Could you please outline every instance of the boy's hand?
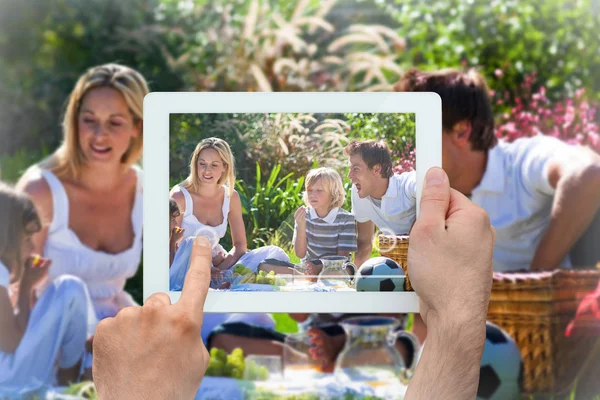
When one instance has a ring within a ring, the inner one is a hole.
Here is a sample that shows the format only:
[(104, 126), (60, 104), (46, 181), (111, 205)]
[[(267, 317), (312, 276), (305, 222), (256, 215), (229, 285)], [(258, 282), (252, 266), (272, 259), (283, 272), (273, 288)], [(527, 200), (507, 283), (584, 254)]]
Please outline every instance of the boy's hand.
[(297, 209), (297, 210), (294, 215), (294, 218), (298, 227), (304, 229), (306, 226), (306, 206), (302, 206)]
[(322, 265), (317, 265), (309, 261), (308, 260), (305, 264), (307, 268), (307, 273), (306, 273), (310, 278), (310, 279), (315, 281), (322, 270)]
[(311, 328), (308, 332), (311, 337), (310, 342), (312, 347), (309, 352), (313, 359), (318, 360), (321, 364), (321, 372), (329, 373), (333, 372), (336, 360), (338, 355), (341, 351), (345, 342), (346, 335), (330, 336), (318, 328)]

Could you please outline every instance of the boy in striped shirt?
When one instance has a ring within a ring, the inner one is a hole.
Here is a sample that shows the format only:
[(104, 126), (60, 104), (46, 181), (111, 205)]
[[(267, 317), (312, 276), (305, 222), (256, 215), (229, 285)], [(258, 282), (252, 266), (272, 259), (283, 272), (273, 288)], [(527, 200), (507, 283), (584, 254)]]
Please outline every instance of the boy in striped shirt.
[(346, 195), (341, 177), (333, 168), (317, 168), (308, 172), (305, 182), (304, 205), (295, 212), (294, 247), (295, 254), (301, 259), (305, 260), (309, 275), (316, 276), (322, 269), (320, 258), (327, 256), (346, 256), (350, 262), (350, 253), (357, 251), (357, 240), (356, 221), (352, 214), (341, 208), (344, 203)]

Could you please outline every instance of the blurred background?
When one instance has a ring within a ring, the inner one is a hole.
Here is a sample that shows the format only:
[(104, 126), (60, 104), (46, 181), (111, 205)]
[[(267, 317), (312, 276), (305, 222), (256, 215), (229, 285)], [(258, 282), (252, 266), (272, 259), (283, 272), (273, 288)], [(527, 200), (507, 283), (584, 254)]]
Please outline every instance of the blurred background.
[[(67, 97), (79, 76), (90, 66), (111, 62), (123, 63), (141, 71), (154, 91), (389, 91), (407, 68), (436, 69), (448, 67), (478, 67), (484, 75), (490, 88), (497, 122), (497, 135), (511, 140), (540, 131), (571, 143), (585, 144), (600, 152), (600, 33), (600, 0), (322, 0), (262, 0), (214, 1), (196, 0), (0, 0), (0, 179), (14, 183), (28, 166), (52, 152), (62, 140), (60, 122)], [(282, 130), (274, 130), (266, 148), (261, 135), (236, 135), (233, 151), (243, 148), (247, 197), (260, 198), (258, 180), (267, 181), (274, 166), (280, 165), (282, 177), (298, 167), (299, 158), (289, 156), (289, 148), (307, 153), (330, 146), (318, 138), (291, 138)], [(415, 162), (410, 133), (391, 144), (398, 161), (397, 171), (410, 170)], [(248, 211), (244, 218), (253, 235), (268, 243), (273, 232), (264, 230), (271, 215), (267, 206), (262, 213), (252, 215)], [(354, 123), (380, 127), (373, 136), (386, 138), (386, 132), (394, 129), (394, 121), (358, 119)], [(185, 142), (194, 122), (181, 119), (179, 129), (172, 129), (171, 143)], [(127, 290), (140, 302), (143, 267), (127, 284)], [(281, 319), (281, 331), (296, 329)], [(249, 218), (259, 218), (252, 226)]]
[[(494, 102), (498, 136), (512, 139), (533, 134), (537, 129), (570, 142), (584, 143), (600, 151), (598, 104), (600, 100), (600, 0), (592, 0), (423, 0), (322, 0), (216, 1), (142, 0), (38, 0), (20, 1), (0, 0), (0, 179), (14, 183), (26, 167), (52, 152), (62, 140), (60, 124), (66, 99), (78, 76), (91, 66), (114, 61), (135, 67), (145, 76), (154, 91), (388, 91), (407, 68), (437, 69), (447, 67), (478, 67), (486, 77)], [(256, 134), (237, 138), (235, 148), (247, 148), (247, 176), (255, 176), (254, 168), (264, 143)], [(295, 158), (286, 156), (285, 146), (292, 145), (282, 130), (282, 137), (270, 144), (268, 157), (285, 172), (294, 166)], [(412, 169), (411, 147), (405, 147), (410, 137), (395, 144), (395, 154), (403, 161), (396, 170)], [(141, 297), (141, 268), (136, 278), (127, 285), (138, 301)], [(303, 140), (307, 152), (324, 145), (319, 141)], [(186, 130), (181, 128), (170, 140), (183, 140)], [(374, 121), (384, 127), (389, 121)]]

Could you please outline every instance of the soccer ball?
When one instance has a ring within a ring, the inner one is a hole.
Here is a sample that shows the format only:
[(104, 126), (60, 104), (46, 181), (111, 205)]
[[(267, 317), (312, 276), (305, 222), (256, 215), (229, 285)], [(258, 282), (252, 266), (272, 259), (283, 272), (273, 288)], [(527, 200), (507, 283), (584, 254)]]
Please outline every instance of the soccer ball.
[(369, 291), (373, 292), (386, 291), (404, 291), (404, 287), (405, 277), (404, 272), (400, 266), (393, 260), (385, 257), (376, 257), (368, 260), (360, 267), (356, 275), (356, 291)]
[(477, 395), (477, 400), (516, 400), (521, 398), (520, 394), (522, 389), (524, 371), (522, 357), (519, 349), (517, 345), (511, 337), (497, 325), (487, 322), (486, 325), (486, 340), (480, 368), (480, 377)]

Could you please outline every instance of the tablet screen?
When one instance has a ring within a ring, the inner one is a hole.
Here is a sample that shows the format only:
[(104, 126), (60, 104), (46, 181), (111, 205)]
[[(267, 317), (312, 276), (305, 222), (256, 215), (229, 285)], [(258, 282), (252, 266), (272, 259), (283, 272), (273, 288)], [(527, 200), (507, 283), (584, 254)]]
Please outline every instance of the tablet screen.
[(416, 218), (417, 184), (416, 171), (416, 125), (414, 113), (353, 113), (171, 113), (169, 117), (169, 196), (170, 200), (169, 253), (169, 287), (171, 291), (181, 291), (187, 270), (193, 239), (199, 235), (208, 237), (212, 247), (211, 292), (387, 292), (411, 290), (406, 274), (406, 261), (410, 230)]

